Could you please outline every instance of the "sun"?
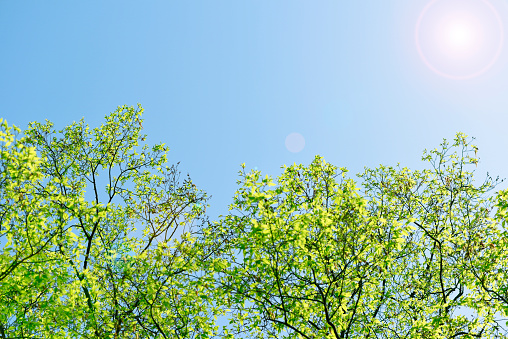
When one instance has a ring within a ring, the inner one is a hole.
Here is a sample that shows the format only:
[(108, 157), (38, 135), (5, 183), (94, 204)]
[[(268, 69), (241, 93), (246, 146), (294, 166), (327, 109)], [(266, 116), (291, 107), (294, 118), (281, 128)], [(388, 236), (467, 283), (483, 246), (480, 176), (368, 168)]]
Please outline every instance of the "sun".
[(455, 49), (464, 50), (468, 50), (474, 47), (474, 40), (475, 32), (473, 27), (467, 23), (459, 22), (454, 22), (449, 25), (449, 27), (446, 27), (445, 36), (447, 42), (451, 48)]
[(476, 77), (486, 72), (497, 60), (501, 51), (503, 42), (503, 27), (502, 22), (495, 8), (486, 0), (433, 0), (423, 9), (416, 26), (415, 37), (418, 53), (425, 64), (436, 73), (442, 76), (455, 79), (466, 79)]
[(433, 38), (435, 45), (434, 47), (442, 54), (442, 57), (447, 58), (456, 62), (460, 61), (465, 62), (472, 60), (482, 47), (486, 33), (480, 21), (472, 15), (467, 16), (454, 14), (445, 16), (442, 23), (435, 23), (438, 28)]

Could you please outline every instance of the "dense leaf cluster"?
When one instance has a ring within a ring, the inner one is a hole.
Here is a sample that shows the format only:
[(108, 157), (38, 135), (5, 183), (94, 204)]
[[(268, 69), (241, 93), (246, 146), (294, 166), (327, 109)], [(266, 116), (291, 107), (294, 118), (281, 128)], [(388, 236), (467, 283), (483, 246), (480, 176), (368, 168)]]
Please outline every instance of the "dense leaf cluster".
[(122, 106), (106, 117), (104, 125), (91, 130), (82, 120), (56, 132), (51, 122), (31, 123), (24, 132), (0, 119), (0, 338), (421, 338), (506, 338), (504, 316), (508, 316), (508, 191), (490, 193), (500, 181), (489, 178), (478, 184), (473, 177), (478, 150), (465, 135), (458, 133), (451, 144), (445, 140), (437, 149), (424, 152), (425, 170), (381, 166), (363, 171), (357, 182), (347, 176), (347, 169), (333, 166), (317, 155), (309, 166), (285, 166), (277, 181), (254, 170), (247, 174), (242, 164), (238, 189), (227, 214), (212, 222), (205, 214), (209, 197), (187, 178), (182, 181), (176, 166), (167, 167), (167, 147), (162, 143), (149, 148), (142, 133), (142, 108)]

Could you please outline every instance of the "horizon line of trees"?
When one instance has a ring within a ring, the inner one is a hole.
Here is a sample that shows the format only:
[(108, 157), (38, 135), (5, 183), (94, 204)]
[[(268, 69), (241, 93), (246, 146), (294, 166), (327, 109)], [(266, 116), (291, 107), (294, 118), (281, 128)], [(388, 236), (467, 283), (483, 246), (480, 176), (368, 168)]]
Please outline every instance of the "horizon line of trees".
[(27, 338), (336, 338), (507, 338), (504, 318), (508, 313), (508, 190), (493, 191), (501, 181), (488, 176), (478, 184), (474, 179), (478, 149), (464, 133), (457, 133), (452, 143), (445, 140), (437, 149), (425, 150), (422, 159), (429, 168), (422, 170), (382, 166), (359, 173), (360, 184), (348, 176), (347, 168), (333, 166), (317, 155), (309, 166), (285, 166), (276, 181), (256, 170), (247, 173), (243, 163), (236, 192), (227, 214), (211, 222), (205, 211), (210, 197), (194, 185), (189, 176), (182, 180), (176, 165), (167, 165), (167, 147), (163, 144), (147, 145), (142, 131), (142, 107), (121, 106), (105, 117), (105, 123), (92, 130), (83, 119), (57, 131), (52, 122), (31, 122), (24, 132), (0, 119), (0, 339)]

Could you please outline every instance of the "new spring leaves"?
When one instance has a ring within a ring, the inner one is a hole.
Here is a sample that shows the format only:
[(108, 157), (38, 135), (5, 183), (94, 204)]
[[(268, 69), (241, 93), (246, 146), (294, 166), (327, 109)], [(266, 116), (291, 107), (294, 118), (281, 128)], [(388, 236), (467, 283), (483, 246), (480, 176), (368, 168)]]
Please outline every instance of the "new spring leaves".
[[(107, 116), (105, 125), (91, 130), (82, 120), (56, 132), (50, 122), (31, 124), (21, 138), (16, 138), (6, 124), (2, 125), (5, 140), (2, 144), (1, 219), (2, 252), (0, 258), (0, 338), (20, 337), (70, 338), (157, 337), (191, 336), (211, 333), (213, 326), (209, 320), (216, 313), (202, 297), (202, 281), (198, 276), (198, 265), (204, 254), (194, 241), (187, 223), (199, 220), (203, 214), (190, 205), (206, 201), (206, 196), (187, 179), (180, 183), (175, 167), (165, 167), (167, 148), (163, 145), (139, 146), (142, 108), (120, 107), (117, 111)], [(174, 239), (174, 230), (178, 227), (185, 229), (181, 238)], [(22, 152), (32, 159), (36, 152), (39, 157), (32, 162), (22, 160)]]
[[(175, 166), (166, 166), (167, 147), (140, 145), (146, 136), (140, 134), (142, 109), (124, 106), (107, 116), (103, 126), (91, 130), (82, 120), (56, 132), (51, 123), (32, 123), (24, 133), (2, 122), (0, 134), (1, 167), (0, 198), (0, 338), (24, 337), (65, 338), (233, 338), (237, 336), (263, 338), (494, 338), (506, 335), (498, 318), (508, 314), (507, 239), (505, 221), (508, 208), (508, 195), (502, 191), (490, 198), (486, 195), (498, 183), (490, 178), (478, 185), (473, 180), (477, 148), (459, 132), (451, 145), (445, 142), (439, 148), (423, 154), (429, 169), (422, 171), (380, 166), (360, 174), (361, 186), (346, 175), (348, 170), (328, 164), (319, 156), (307, 167), (300, 165), (286, 167), (276, 182), (257, 171), (240, 173), (239, 187), (228, 214), (211, 223), (205, 214), (208, 195), (196, 188), (189, 177), (181, 182)], [(465, 309), (474, 312), (474, 317), (462, 316)]]

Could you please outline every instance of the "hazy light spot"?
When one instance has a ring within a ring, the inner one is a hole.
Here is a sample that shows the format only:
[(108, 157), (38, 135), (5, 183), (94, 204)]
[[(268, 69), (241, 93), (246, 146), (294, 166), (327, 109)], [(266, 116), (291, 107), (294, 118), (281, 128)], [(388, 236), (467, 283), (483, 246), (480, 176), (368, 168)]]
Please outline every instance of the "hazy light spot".
[(475, 77), (484, 73), (496, 62), (501, 52), (503, 43), (503, 24), (495, 8), (486, 0), (431, 0), (423, 10), (416, 24), (415, 37), (418, 52), (425, 65), (436, 73), (442, 76), (454, 79), (466, 79)]
[(475, 30), (466, 22), (453, 22), (447, 27), (445, 32), (447, 41), (449, 45), (453, 48), (458, 48), (462, 50), (466, 50), (474, 46), (475, 40)]
[(295, 132), (290, 134), (286, 137), (285, 142), (286, 147), (290, 152), (297, 153), (301, 151), (305, 146), (305, 140), (303, 136), (300, 134)]

